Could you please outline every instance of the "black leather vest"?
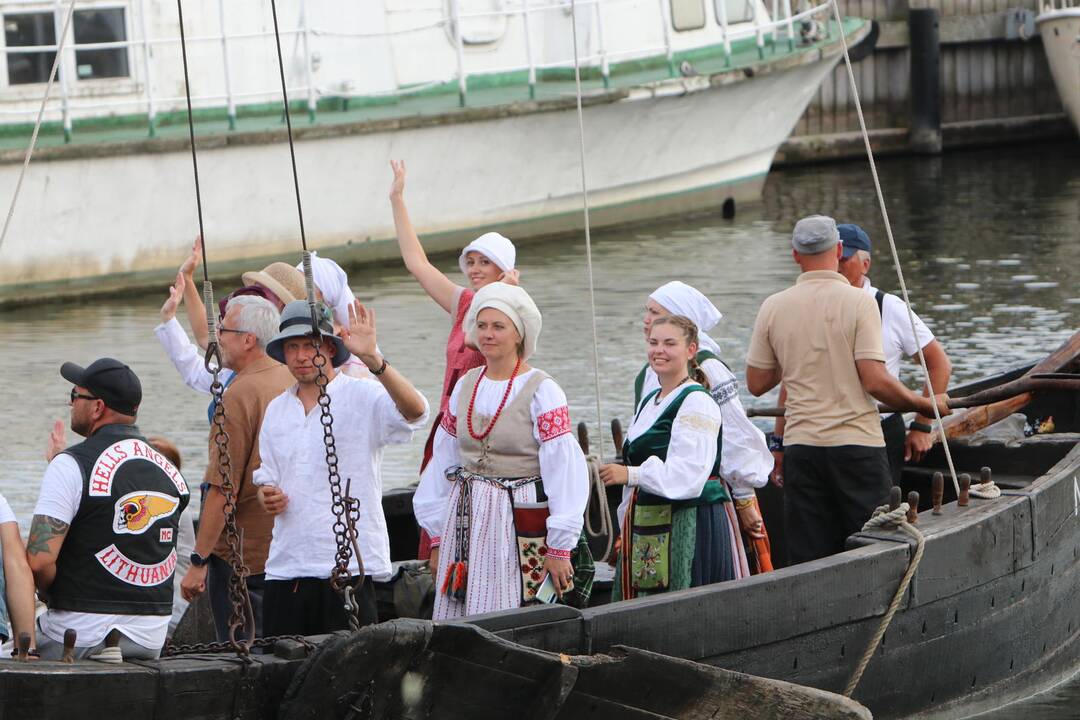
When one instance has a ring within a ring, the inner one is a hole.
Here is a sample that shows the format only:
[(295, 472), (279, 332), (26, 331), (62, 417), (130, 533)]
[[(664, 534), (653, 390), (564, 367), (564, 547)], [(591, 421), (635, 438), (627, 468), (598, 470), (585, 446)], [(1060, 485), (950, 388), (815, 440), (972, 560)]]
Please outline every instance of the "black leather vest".
[(79, 509), (71, 523), (58, 558), (56, 577), (49, 591), (51, 609), (105, 614), (168, 615), (172, 613), (173, 587), (179, 519), (190, 498), (187, 485), (177, 468), (150, 446), (133, 425), (112, 424), (101, 427), (85, 441), (64, 451), (78, 462), (83, 478), (82, 495)]

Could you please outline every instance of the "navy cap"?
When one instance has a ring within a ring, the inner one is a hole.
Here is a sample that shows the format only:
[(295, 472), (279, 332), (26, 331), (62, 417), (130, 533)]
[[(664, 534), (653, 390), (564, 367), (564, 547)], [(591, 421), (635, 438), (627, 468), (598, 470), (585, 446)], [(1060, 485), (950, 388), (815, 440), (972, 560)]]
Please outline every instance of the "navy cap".
[(863, 250), (867, 252), (871, 252), (871, 242), (869, 236), (859, 225), (846, 223), (836, 226), (843, 246), (843, 257), (846, 258), (853, 256), (858, 250)]
[(64, 363), (59, 371), (62, 377), (77, 386), (85, 388), (109, 408), (124, 415), (135, 416), (142, 399), (141, 383), (136, 375), (128, 366), (117, 360), (110, 358), (100, 358), (84, 368), (71, 362)]

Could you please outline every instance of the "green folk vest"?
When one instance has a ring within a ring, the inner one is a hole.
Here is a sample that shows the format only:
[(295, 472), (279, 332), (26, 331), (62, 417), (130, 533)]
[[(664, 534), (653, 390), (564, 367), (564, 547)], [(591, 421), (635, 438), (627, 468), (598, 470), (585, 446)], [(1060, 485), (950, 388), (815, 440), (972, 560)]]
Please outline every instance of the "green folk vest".
[[(628, 439), (624, 442), (623, 455), (624, 462), (631, 466), (640, 466), (650, 457), (657, 457), (665, 461), (670, 442), (672, 427), (681, 405), (691, 393), (700, 392), (709, 393), (704, 387), (696, 384), (683, 389), (669, 404), (649, 429), (632, 441)], [(718, 453), (708, 480), (700, 496), (691, 500), (672, 500), (649, 493), (639, 488), (636, 501), (638, 505), (669, 504), (675, 507), (684, 507), (704, 505), (727, 501), (730, 499), (723, 483), (719, 480), (720, 452), (718, 437)], [(638, 414), (646, 402), (650, 402), (660, 391), (659, 387), (646, 396), (638, 406)]]
[(103, 614), (168, 615), (172, 613), (173, 587), (179, 519), (189, 500), (189, 489), (181, 474), (166, 458), (151, 447), (133, 425), (105, 425), (85, 441), (64, 451), (76, 460), (82, 472), (83, 483), (80, 507), (71, 523), (57, 560), (56, 578), (49, 591), (51, 609)]

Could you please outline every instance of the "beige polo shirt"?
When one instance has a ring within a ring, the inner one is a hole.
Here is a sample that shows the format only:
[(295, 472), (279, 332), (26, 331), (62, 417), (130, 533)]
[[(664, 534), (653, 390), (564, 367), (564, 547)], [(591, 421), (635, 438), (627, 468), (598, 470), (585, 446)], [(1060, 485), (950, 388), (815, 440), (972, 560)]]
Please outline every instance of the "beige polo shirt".
[(818, 446), (858, 445), (880, 447), (884, 445), (876, 403), (862, 387), (855, 364), (856, 359), (884, 361), (880, 316), (874, 298), (849, 284), (843, 276), (834, 271), (810, 271), (800, 275), (795, 286), (766, 298), (757, 317), (747, 358), (748, 365), (763, 369), (780, 368), (787, 393), (784, 443)]

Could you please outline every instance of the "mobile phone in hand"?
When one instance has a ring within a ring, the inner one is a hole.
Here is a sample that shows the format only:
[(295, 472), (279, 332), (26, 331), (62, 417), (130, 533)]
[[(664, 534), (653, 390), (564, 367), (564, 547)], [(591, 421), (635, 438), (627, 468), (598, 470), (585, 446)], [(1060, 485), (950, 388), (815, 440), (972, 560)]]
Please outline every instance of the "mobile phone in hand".
[(536, 592), (535, 599), (542, 603), (549, 604), (556, 603), (559, 598), (551, 573), (548, 573)]

